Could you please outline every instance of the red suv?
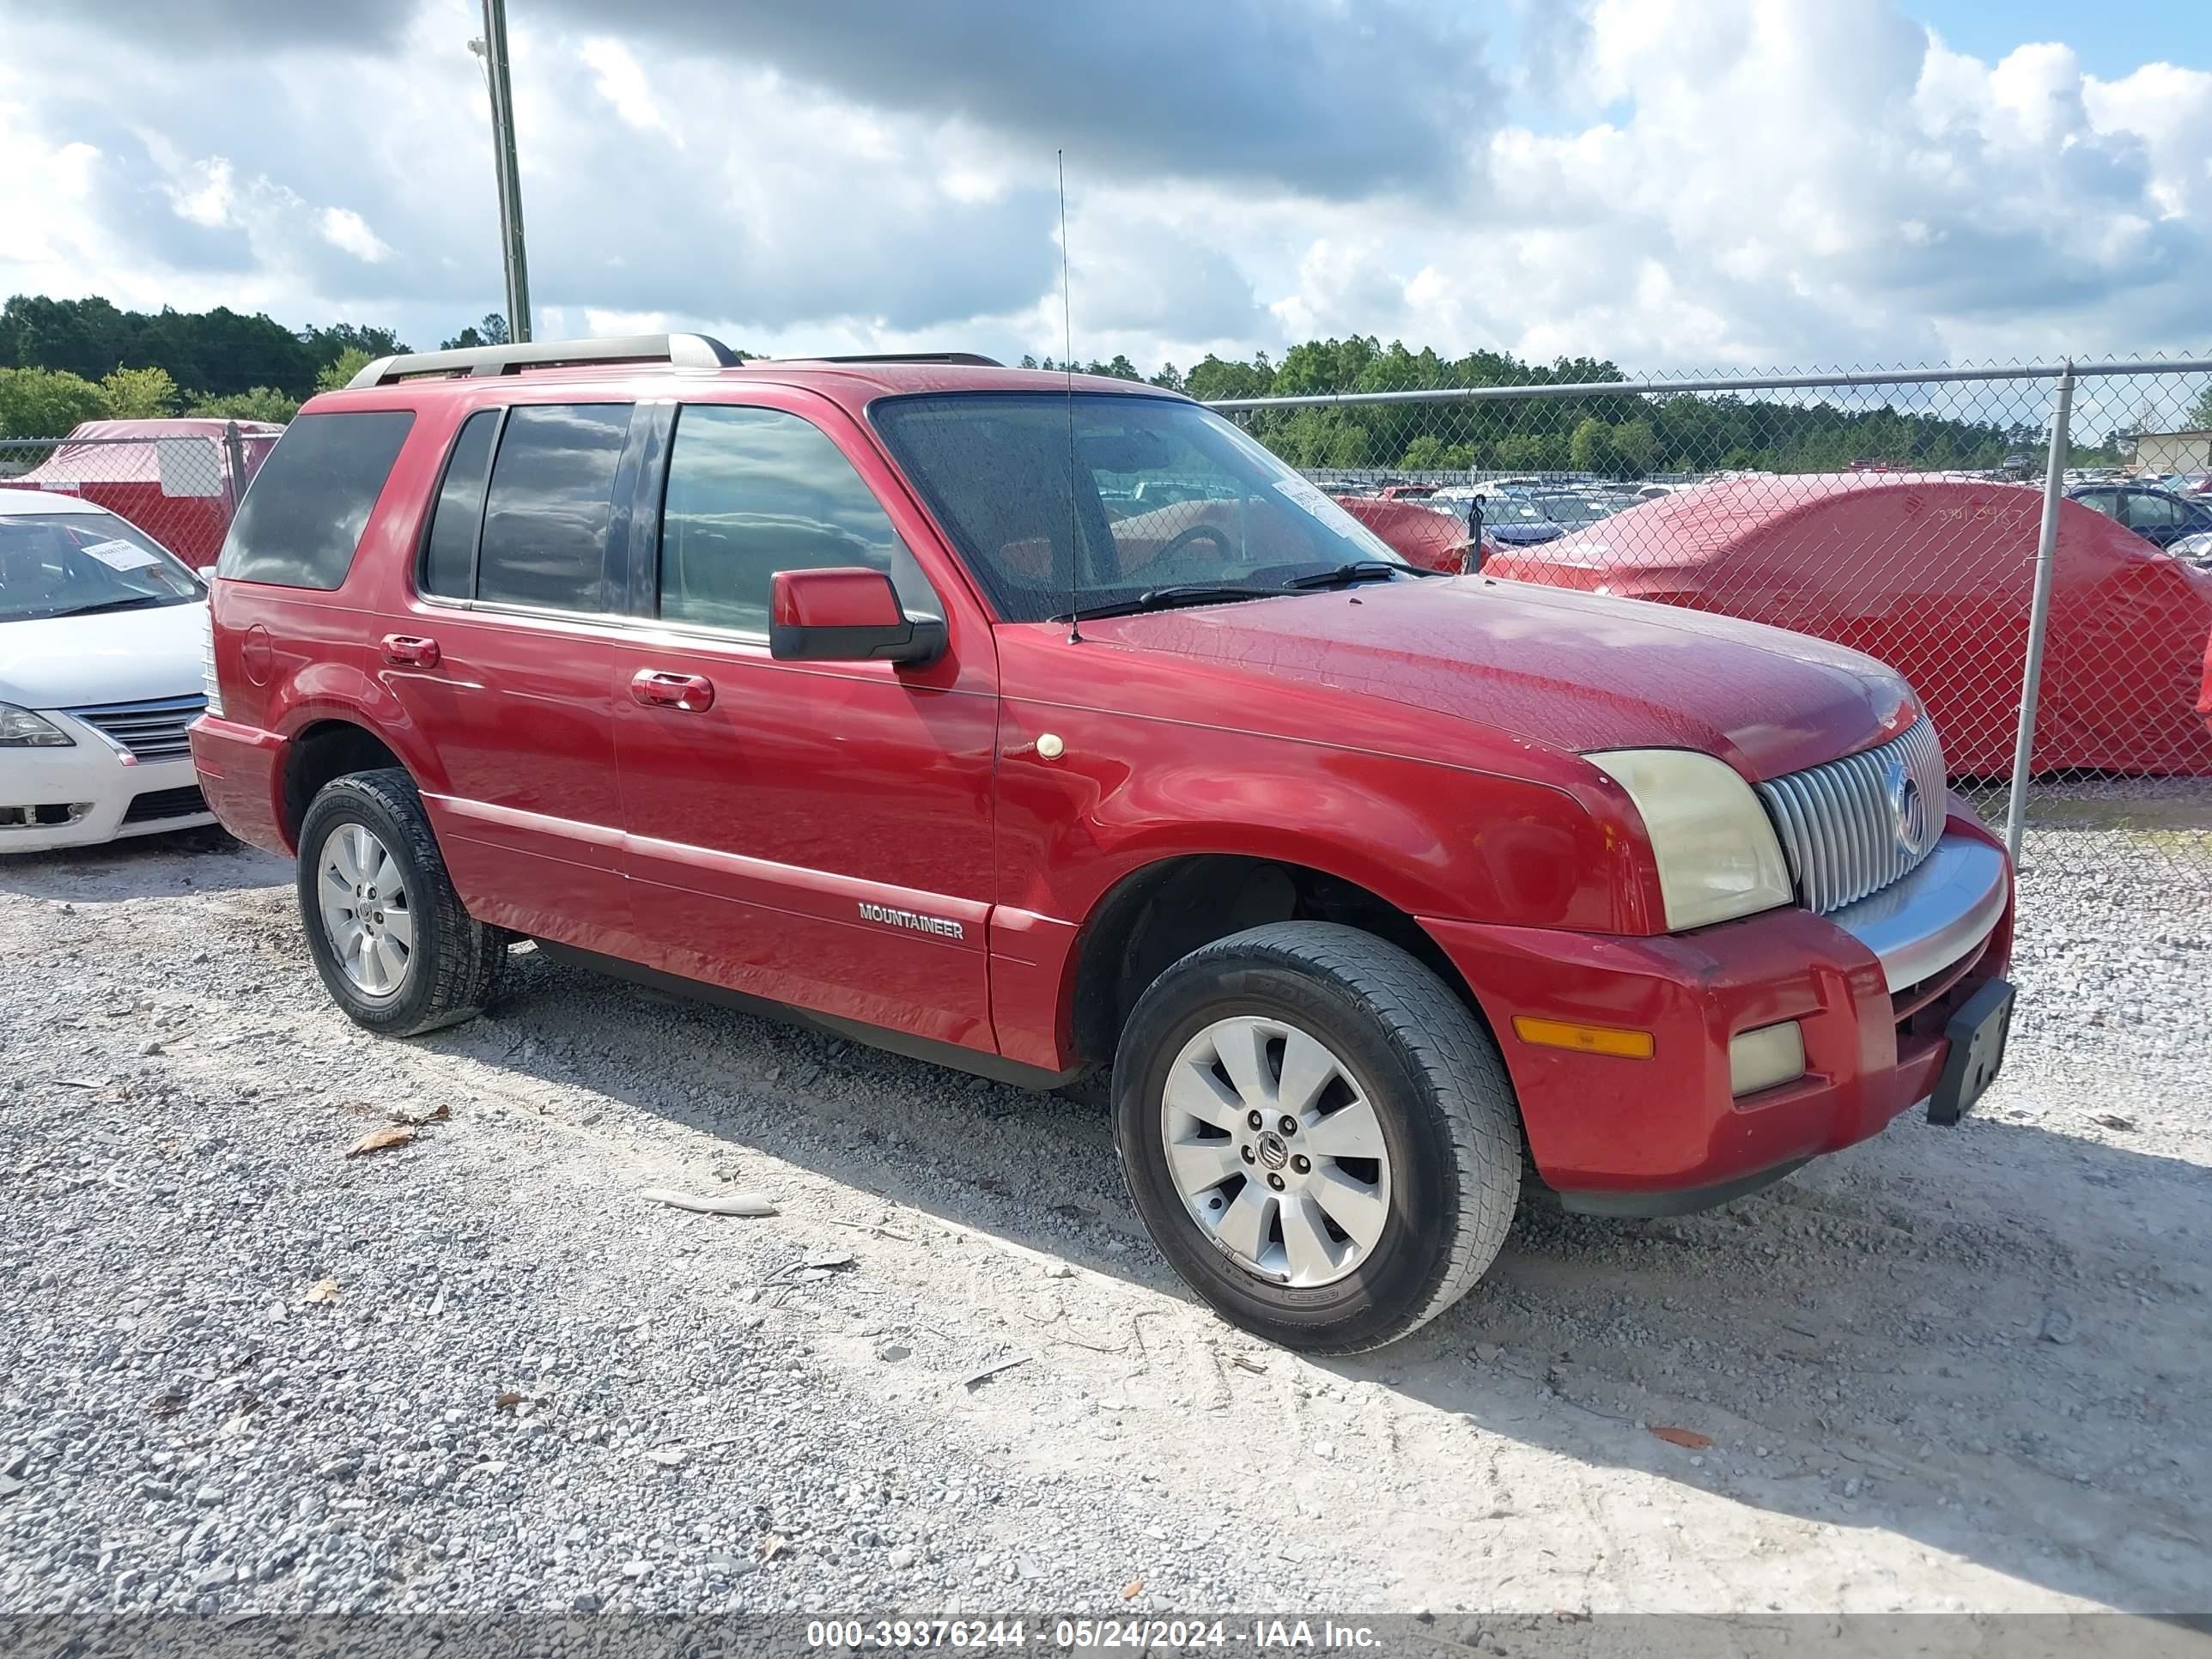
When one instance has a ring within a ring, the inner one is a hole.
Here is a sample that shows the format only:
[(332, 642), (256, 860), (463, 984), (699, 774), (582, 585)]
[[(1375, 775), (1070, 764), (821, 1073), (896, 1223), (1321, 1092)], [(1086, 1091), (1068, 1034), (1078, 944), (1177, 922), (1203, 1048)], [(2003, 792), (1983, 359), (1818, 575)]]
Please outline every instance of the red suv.
[(401, 1036), (470, 1018), (492, 996), (509, 945), (759, 1008), (989, 1076), (1050, 1087), (1110, 1065), (1118, 1146), (1135, 1205), (1177, 1272), (1228, 1319), (1290, 1346), (1342, 1352), (1389, 1342), (1449, 1306), (1492, 1261), (1525, 1183), (1588, 1213), (1674, 1213), (1744, 1194), (1923, 1103), (1941, 1121), (1968, 1109), (1998, 1066), (2010, 1010), (2011, 870), (2000, 846), (1947, 787), (1936, 736), (1896, 674), (1849, 650), (1726, 618), (1572, 592), (1418, 572), (1234, 425), (1182, 397), (1120, 381), (1009, 370), (973, 357), (740, 362), (711, 339), (681, 336), (398, 357), (307, 405), (258, 474), (224, 550), (213, 595), (210, 709), (191, 735), (207, 799), (240, 836), (295, 855), (307, 940), (333, 998), (362, 1025)]

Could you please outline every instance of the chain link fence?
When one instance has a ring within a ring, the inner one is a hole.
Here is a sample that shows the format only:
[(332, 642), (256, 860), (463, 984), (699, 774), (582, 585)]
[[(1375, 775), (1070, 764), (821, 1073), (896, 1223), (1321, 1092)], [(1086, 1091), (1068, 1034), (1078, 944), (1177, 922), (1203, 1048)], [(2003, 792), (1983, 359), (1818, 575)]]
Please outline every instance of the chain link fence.
[(1830, 639), (1887, 660), (1905, 673), (1930, 708), (1954, 781), (1993, 824), (2006, 825), (2032, 878), (2156, 884), (2181, 916), (2212, 901), (2212, 730), (2201, 709), (2212, 637), (2212, 362), (2081, 364), (1593, 381), (1536, 373), (1520, 385), (1395, 387), (1213, 402), (1415, 562), (1720, 612)]
[(213, 565), (243, 490), (283, 430), (275, 424), (207, 419), (89, 422), (63, 439), (0, 439), (0, 488), (73, 495), (106, 508), (134, 525), (197, 569)]

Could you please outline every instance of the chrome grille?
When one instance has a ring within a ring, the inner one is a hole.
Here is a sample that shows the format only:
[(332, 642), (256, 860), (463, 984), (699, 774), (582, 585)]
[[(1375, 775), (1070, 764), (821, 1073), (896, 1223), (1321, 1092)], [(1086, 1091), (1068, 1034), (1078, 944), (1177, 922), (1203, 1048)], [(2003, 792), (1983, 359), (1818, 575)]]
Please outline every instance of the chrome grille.
[(99, 731), (142, 761), (181, 758), (191, 753), (185, 730), (205, 709), (205, 697), (196, 696), (75, 708), (64, 712)]
[(1939, 742), (1930, 723), (1924, 717), (1902, 735), (1877, 748), (1757, 785), (1779, 837), (1802, 903), (1818, 913), (1832, 912), (1889, 885), (1914, 869), (1940, 840), (1945, 817), (1946, 777)]

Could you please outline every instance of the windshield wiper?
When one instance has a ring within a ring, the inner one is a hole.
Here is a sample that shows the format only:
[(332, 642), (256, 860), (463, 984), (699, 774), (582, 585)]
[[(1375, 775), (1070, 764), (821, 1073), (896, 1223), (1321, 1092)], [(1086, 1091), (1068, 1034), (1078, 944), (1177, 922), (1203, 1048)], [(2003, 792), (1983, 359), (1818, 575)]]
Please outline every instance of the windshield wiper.
[[(1282, 588), (1215, 584), (1181, 584), (1148, 590), (1131, 599), (1080, 609), (1073, 614), (1077, 621), (1131, 615), (1182, 607), (1280, 596), (1285, 590)], [(1067, 621), (1066, 613), (1052, 620)]]
[(1310, 573), (1287, 580), (1282, 586), (1287, 590), (1301, 590), (1336, 586), (1371, 580), (1389, 580), (1400, 573), (1419, 576), (1443, 574), (1379, 560), (1369, 559), (1345, 563), (1327, 570)]
[(98, 603), (52, 613), (56, 617), (83, 616), (131, 609), (167, 605), (176, 601), (157, 595), (142, 595)]

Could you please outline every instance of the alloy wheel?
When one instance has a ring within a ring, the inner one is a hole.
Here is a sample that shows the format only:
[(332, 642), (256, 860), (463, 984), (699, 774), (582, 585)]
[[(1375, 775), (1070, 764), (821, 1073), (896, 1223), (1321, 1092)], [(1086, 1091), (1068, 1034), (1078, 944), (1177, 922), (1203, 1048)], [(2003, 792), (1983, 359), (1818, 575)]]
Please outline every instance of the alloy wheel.
[(1192, 1037), (1176, 1057), (1164, 1090), (1160, 1121), (1170, 1176), (1189, 1215), (1218, 1248), (1247, 1271), (1272, 1282), (1301, 1289), (1327, 1285), (1352, 1273), (1380, 1243), (1390, 1212), (1391, 1170), (1388, 1149), (1375, 1107), (1346, 1063), (1320, 1039), (1279, 1018), (1241, 1016), (1214, 1021)]
[(374, 831), (355, 821), (338, 824), (326, 836), (319, 854), (317, 895), (326, 939), (346, 977), (362, 995), (382, 1000), (397, 994), (404, 985), (416, 945), (415, 914), (397, 861)]

